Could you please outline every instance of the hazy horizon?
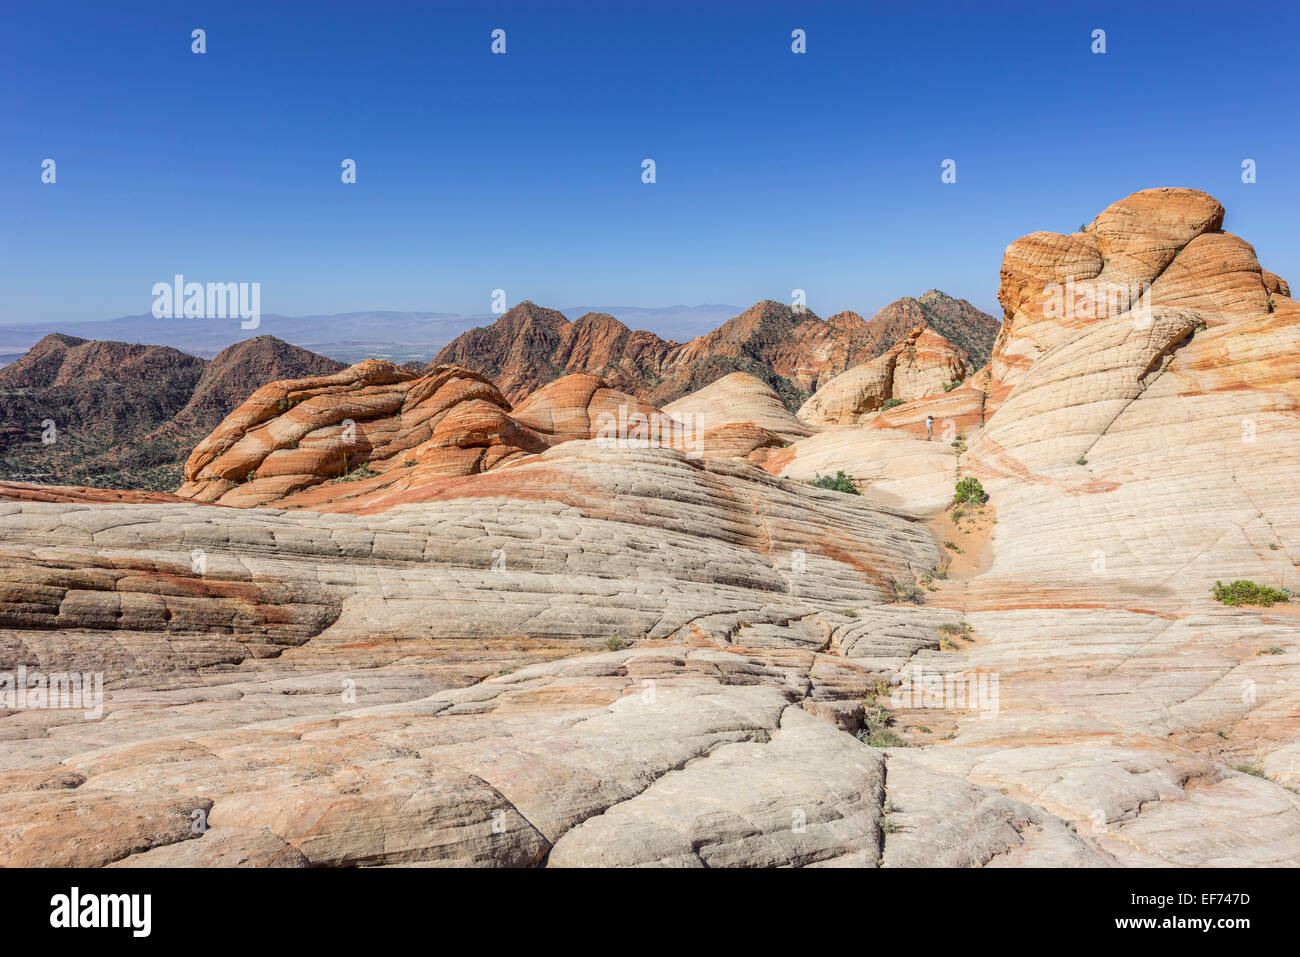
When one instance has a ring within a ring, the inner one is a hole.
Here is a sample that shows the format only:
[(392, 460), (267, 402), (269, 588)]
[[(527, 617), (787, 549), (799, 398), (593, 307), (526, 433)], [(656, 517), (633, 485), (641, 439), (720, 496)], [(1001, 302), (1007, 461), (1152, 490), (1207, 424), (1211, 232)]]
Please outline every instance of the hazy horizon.
[[(58, 333), (83, 338), (168, 346), (209, 359), (233, 343), (268, 334), (329, 357), (349, 361), (372, 356), (393, 358), (398, 361), (429, 358), (465, 331), (494, 323), (502, 314), (484, 313), (466, 315), (415, 311), (366, 311), (311, 316), (261, 315), (256, 328), (242, 329), (238, 320), (157, 318), (148, 313), (60, 323), (0, 323), (0, 365), (14, 360), (47, 335)], [(612, 315), (634, 331), (648, 330), (663, 339), (684, 342), (707, 333), (755, 305), (708, 303), (655, 307), (581, 305), (556, 308), (543, 302), (535, 304), (559, 312), (571, 321), (592, 312)], [(810, 313), (824, 319), (836, 313), (809, 308)], [(852, 309), (870, 320), (878, 310), (867, 313)]]

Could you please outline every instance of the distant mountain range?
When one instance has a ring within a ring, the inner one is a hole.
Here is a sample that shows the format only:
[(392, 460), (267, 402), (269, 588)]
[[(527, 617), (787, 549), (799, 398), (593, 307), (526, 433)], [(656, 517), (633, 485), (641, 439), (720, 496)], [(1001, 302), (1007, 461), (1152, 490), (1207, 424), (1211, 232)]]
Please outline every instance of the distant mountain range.
[(22, 358), (0, 369), (0, 479), (59, 484), (93, 484), (101, 487), (170, 490), (179, 485), (183, 462), (193, 447), (253, 391), (268, 381), (333, 373), (345, 365), (265, 335), (232, 345), (210, 360), (190, 355), (171, 347), (91, 340), (55, 333), (45, 336)]
[[(257, 329), (243, 330), (236, 319), (159, 319), (149, 314), (58, 324), (58, 332), (84, 339), (160, 344), (209, 359), (233, 344), (266, 335), (351, 364), (373, 356), (398, 362), (428, 362), (446, 345), (471, 328), (493, 322), (499, 316), (489, 313), (472, 315), (432, 312), (371, 311), (297, 317), (264, 314)], [(683, 341), (708, 331), (743, 310), (739, 306), (704, 304), (696, 306), (673, 306), (651, 309), (636, 307), (573, 307), (564, 311), (575, 317), (590, 312), (608, 312), (621, 316), (626, 322), (655, 329), (660, 335)], [(0, 365), (15, 361), (52, 330), (49, 324), (0, 324)]]
[(681, 344), (644, 330), (634, 331), (613, 315), (592, 311), (570, 322), (563, 313), (524, 301), (490, 325), (465, 332), (437, 355), (435, 362), (462, 365), (491, 379), (511, 402), (517, 402), (546, 383), (569, 373), (586, 372), (600, 376), (611, 386), (661, 406), (735, 371), (749, 372), (772, 387), (791, 410), (797, 409), (822, 381), (877, 357), (915, 328), (927, 326), (962, 351), (972, 369), (987, 364), (1000, 322), (966, 302), (932, 289), (918, 298), (905, 297), (884, 308), (868, 321), (848, 310), (823, 320), (810, 311), (767, 299), (726, 321), (715, 329)]

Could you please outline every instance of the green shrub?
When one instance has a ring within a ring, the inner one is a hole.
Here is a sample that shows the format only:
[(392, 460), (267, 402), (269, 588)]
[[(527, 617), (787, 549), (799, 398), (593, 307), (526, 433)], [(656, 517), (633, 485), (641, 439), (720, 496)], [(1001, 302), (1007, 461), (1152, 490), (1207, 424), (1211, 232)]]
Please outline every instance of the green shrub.
[(834, 477), (818, 475), (816, 479), (811, 483), (815, 487), (832, 490), (848, 494), (861, 495), (850, 476), (840, 469)]
[(614, 635), (604, 640), (604, 648), (608, 651), (616, 651), (625, 648), (625, 641), (618, 635)]
[(349, 472), (332, 480), (334, 482), (351, 482), (378, 476), (380, 473), (372, 469), (369, 463), (366, 462)]
[(887, 747), (905, 747), (909, 744), (889, 727), (895, 722), (888, 708), (876, 703), (874, 696), (864, 700), (864, 724), (857, 736), (860, 740), (872, 747), (882, 748)]
[(899, 405), (903, 404), (903, 400), (896, 398), (891, 398), (884, 400), (881, 406), (881, 411), (887, 411)]
[(914, 580), (906, 580), (890, 579), (889, 583), (892, 593), (893, 601), (897, 603), (907, 603), (922, 604), (924, 597), (922, 590)]
[(1221, 603), (1230, 606), (1256, 605), (1270, 608), (1275, 602), (1287, 602), (1291, 596), (1290, 592), (1284, 589), (1279, 590), (1247, 580), (1236, 580), (1226, 585), (1221, 581), (1217, 581), (1212, 589), (1213, 597)]
[(954, 503), (971, 503), (978, 504), (983, 502), (986, 496), (981, 482), (976, 478), (968, 476), (958, 481), (955, 486)]

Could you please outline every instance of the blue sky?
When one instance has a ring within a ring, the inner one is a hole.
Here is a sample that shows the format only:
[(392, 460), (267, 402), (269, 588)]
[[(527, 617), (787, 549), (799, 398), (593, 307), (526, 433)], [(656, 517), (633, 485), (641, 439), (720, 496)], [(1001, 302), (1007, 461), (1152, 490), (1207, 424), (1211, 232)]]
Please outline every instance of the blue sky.
[[(0, 37), (0, 322), (63, 322), (148, 312), (152, 285), (180, 272), (193, 281), (260, 281), (265, 313), (305, 314), (385, 309), (485, 313), (494, 288), (547, 305), (787, 301), (798, 287), (821, 316), (849, 307), (864, 313), (935, 286), (992, 311), (1005, 244), (1033, 229), (1073, 230), (1109, 203), (1139, 188), (1180, 184), (1209, 190), (1228, 207), (1227, 228), (1253, 242), (1265, 267), (1300, 282), (1300, 255), (1295, 4), (1176, 4), (1141, 12), (1132, 4), (674, 3), (161, 3), (10, 5)], [(507, 30), (507, 55), (490, 54), (491, 29)], [(808, 54), (791, 54), (791, 29), (807, 30)], [(207, 53), (190, 53), (191, 29), (207, 30)], [(41, 160), (57, 160), (57, 184), (40, 183)], [(1090, 53), (1092, 29), (1107, 30), (1107, 54)], [(357, 160), (357, 184), (340, 183), (342, 159)], [(940, 163), (956, 159), (957, 183), (940, 183)], [(1241, 161), (1257, 161), (1258, 183), (1241, 183)], [(641, 183), (641, 161), (656, 160), (657, 183)]]

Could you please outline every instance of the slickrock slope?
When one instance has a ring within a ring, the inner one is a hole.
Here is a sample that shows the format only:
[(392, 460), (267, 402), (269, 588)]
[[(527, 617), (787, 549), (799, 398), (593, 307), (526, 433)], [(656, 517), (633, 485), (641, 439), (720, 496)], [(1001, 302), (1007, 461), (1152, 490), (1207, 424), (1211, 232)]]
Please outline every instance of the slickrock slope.
[(472, 369), (496, 382), (509, 402), (520, 402), (541, 385), (566, 374), (584, 372), (598, 376), (611, 386), (663, 407), (734, 372), (744, 372), (766, 383), (789, 409), (797, 408), (820, 382), (881, 355), (915, 327), (928, 326), (983, 364), (987, 359), (999, 322), (965, 302), (932, 289), (919, 298), (898, 299), (867, 321), (855, 313), (844, 311), (824, 320), (809, 311), (772, 301), (762, 301), (713, 331), (680, 346), (644, 331), (631, 331), (611, 315), (590, 313), (571, 323), (559, 313), (524, 302), (505, 313), (494, 325), (470, 331), (448, 345), (433, 361)]
[(53, 333), (36, 344), (25, 356), (0, 371), (0, 477), (22, 480), (171, 491), (181, 480), (181, 465), (191, 449), (254, 389), (270, 381), (337, 371), (343, 365), (265, 335), (229, 347), (209, 361), (167, 347), (89, 340)]
[(690, 416), (696, 416), (710, 428), (731, 424), (749, 423), (789, 441), (808, 436), (814, 431), (788, 410), (774, 391), (762, 381), (746, 373), (737, 372), (717, 380), (699, 391), (680, 398), (664, 407), (665, 413), (685, 419)]
[(528, 397), (512, 413), (516, 420), (545, 435), (553, 444), (572, 439), (593, 439), (617, 445), (651, 444), (707, 457), (746, 457), (756, 449), (783, 446), (790, 436), (809, 435), (809, 430), (796, 420), (767, 385), (743, 373), (736, 373), (661, 410), (639, 398), (608, 387), (602, 380), (589, 374), (576, 373), (551, 382)]
[(966, 377), (967, 355), (931, 330), (916, 327), (879, 357), (831, 379), (799, 409), (798, 418), (814, 427), (855, 424), (865, 415), (880, 410), (884, 402), (891, 399), (906, 401), (949, 391)]
[[(929, 603), (951, 607), (971, 626), (975, 641), (958, 648), (918, 650), (901, 670), (904, 679), (982, 672), (1000, 676), (1000, 711), (992, 721), (960, 716), (951, 743), (898, 754), (1024, 802), (1067, 822), (1097, 852), (1120, 864), (1295, 864), (1300, 861), (1300, 696), (1300, 616), (1294, 606), (1226, 608), (1209, 598), (1214, 581), (1242, 578), (1300, 590), (1300, 505), (1283, 492), (1300, 463), (1300, 313), (1284, 281), (1259, 267), (1248, 245), (1220, 230), (1223, 209), (1203, 192), (1152, 189), (1121, 200), (1076, 236), (1035, 233), (1009, 246), (1002, 273), (1006, 328), (990, 366), (959, 391), (906, 403), (853, 428), (831, 428), (768, 457), (763, 467), (802, 479), (842, 467), (860, 480), (863, 497), (927, 510), (960, 473), (980, 476), (997, 511), (990, 541), (982, 546), (960, 523), (936, 526), (964, 552), (982, 551), (988, 567), (962, 581), (936, 581)], [(956, 445), (921, 440), (917, 423), (928, 412), (957, 431)], [(903, 829), (940, 827), (933, 813), (903, 811), (893, 819)], [(1076, 285), (1073, 309), (1053, 308), (1051, 283)], [(1103, 283), (1139, 286), (1128, 300)], [(936, 725), (944, 711), (920, 711), (921, 722)]]
[(941, 509), (951, 500), (956, 473), (956, 457), (952, 448), (937, 435), (933, 442), (918, 441), (917, 436), (890, 429), (867, 429), (860, 426), (842, 426), (828, 429), (763, 457), (760, 464), (769, 473), (801, 481), (812, 481), (820, 476), (832, 476), (842, 469), (858, 482), (862, 493), (875, 502), (926, 511)]
[[(915, 399), (854, 426), (834, 426), (764, 453), (764, 465), (653, 448), (616, 447), (576, 437), (615, 396), (598, 380), (575, 377), (520, 412), (544, 447), (473, 475), (434, 474), (295, 509), (320, 483), (261, 509), (160, 502), (101, 503), (70, 489), (42, 502), (0, 490), (0, 670), (103, 672), (103, 715), (13, 706), (0, 717), (0, 863), (115, 865), (673, 865), (1052, 866), (1297, 864), (1300, 851), (1300, 608), (1222, 607), (1208, 593), (1217, 578), (1299, 587), (1300, 505), (1287, 491), (1300, 463), (1300, 309), (1221, 226), (1216, 202), (1192, 190), (1144, 191), (1113, 206), (1076, 238), (1035, 234), (1009, 246), (1003, 275), (1007, 330), (989, 365), (958, 390)], [(493, 417), (513, 415), (480, 379), (457, 369), (420, 377), (404, 370), (355, 367), (288, 411), (260, 397), (248, 422), (212, 436), (204, 465), (268, 446), (318, 396), (324, 409), (346, 402), (403, 425), (375, 431), (374, 449), (405, 433), (401, 410), (474, 389)], [(1148, 275), (1151, 312), (1042, 315), (1048, 285), (1093, 259), (1117, 276)], [(958, 475), (980, 476), (991, 499), (962, 518), (944, 508)], [(812, 488), (797, 480), (841, 468), (861, 479), (860, 496)], [(917, 421), (942, 410), (955, 432), (926, 441)], [(202, 810), (211, 829), (195, 835), (193, 812)], [(902, 602), (915, 578), (922, 603)]]
[[(6, 664), (105, 671), (110, 685), (103, 723), (50, 711), (16, 711), (3, 719), (11, 744), (0, 758), (0, 858), (7, 863), (209, 863), (240, 855), (252, 863), (536, 863), (578, 823), (642, 792), (649, 783), (728, 744), (763, 746), (727, 757), (738, 788), (770, 759), (762, 747), (790, 732), (789, 751), (768, 788), (775, 840), (796, 807), (808, 811), (811, 837), (782, 850), (741, 839), (727, 860), (870, 860), (879, 846), (881, 756), (814, 716), (857, 711), (871, 673), (819, 665), (818, 643), (766, 639), (767, 650), (737, 656), (727, 638), (758, 623), (805, 620), (828, 636), (842, 606), (876, 606), (888, 595), (887, 579), (935, 562), (936, 548), (915, 520), (832, 493), (792, 486), (741, 463), (696, 463), (671, 450), (620, 450), (574, 440), (517, 466), (431, 486), (429, 496), (362, 516), (200, 506), (8, 504), (0, 528), (7, 592), (2, 640)], [(824, 759), (852, 755), (866, 769), (820, 785), (822, 810), (809, 806), (809, 783), (824, 778)], [(614, 633), (645, 642), (644, 647), (595, 657), (550, 658), (595, 647)], [(62, 840), (83, 809), (100, 825), (88, 840)], [(202, 808), (213, 828), (193, 846), (186, 821)], [(859, 804), (851, 830), (836, 822), (850, 792)], [(571, 839), (568, 861), (588, 843)]]
[(596, 375), (577, 373), (555, 380), (530, 395), (514, 409), (512, 415), (517, 421), (555, 440), (596, 438), (603, 428), (627, 431), (630, 420), (635, 428), (635, 416), (644, 419), (647, 427), (658, 417), (663, 417), (665, 412), (638, 398), (610, 387)]
[[(1114, 204), (1076, 237), (1034, 234), (1009, 246), (1002, 276), (1007, 335), (993, 356), (992, 375), (1016, 384), (962, 457), (962, 469), (981, 477), (998, 509), (990, 569), (971, 583), (963, 601), (968, 621), (991, 641), (970, 651), (961, 664), (999, 670), (1015, 711), (947, 748), (925, 752), (925, 763), (1021, 798), (1090, 828), (1097, 844), (1125, 863), (1295, 863), (1300, 860), (1295, 791), (1300, 784), (1300, 729), (1295, 681), (1300, 635), (1293, 607), (1225, 609), (1208, 597), (1213, 581), (1246, 578), (1274, 586), (1300, 588), (1300, 505), (1285, 490), (1300, 461), (1300, 310), (1260, 269), (1249, 246), (1220, 229), (1223, 207), (1202, 192), (1147, 190)], [(1115, 310), (1098, 295), (1085, 314), (1043, 317), (1048, 284), (1079, 273), (1101, 280), (1146, 283), (1142, 310)]]
[(54, 486), (31, 483), (0, 482), (0, 501), (11, 502), (92, 503), (96, 504), (115, 503), (188, 503), (187, 499), (168, 493), (133, 490), (103, 489), (72, 486)]

